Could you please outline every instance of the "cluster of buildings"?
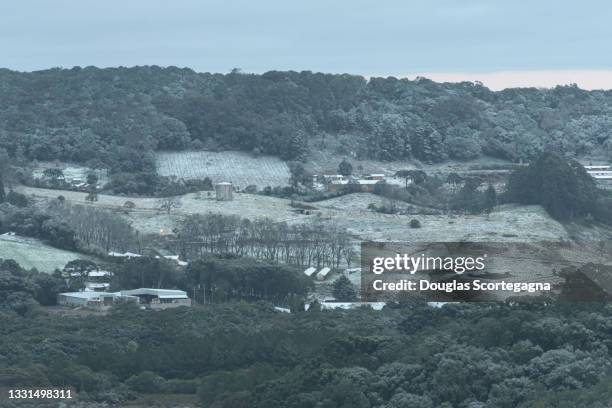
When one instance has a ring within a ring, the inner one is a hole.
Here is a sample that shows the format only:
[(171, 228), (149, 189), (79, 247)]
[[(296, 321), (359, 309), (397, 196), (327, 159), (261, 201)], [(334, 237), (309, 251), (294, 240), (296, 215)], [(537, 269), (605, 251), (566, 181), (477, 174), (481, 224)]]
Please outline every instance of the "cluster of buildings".
[(322, 190), (326, 190), (330, 192), (337, 192), (344, 188), (348, 187), (350, 185), (355, 187), (355, 189), (364, 192), (373, 192), (376, 186), (385, 183), (385, 174), (373, 174), (361, 176), (349, 176), (339, 175), (335, 175), (313, 175), (313, 186), (317, 187)]
[(588, 174), (596, 180), (612, 180), (612, 171), (610, 165), (589, 165), (584, 167)]
[[(317, 268), (313, 267), (310, 267), (305, 270), (304, 269), (304, 274), (309, 277), (312, 277), (314, 274), (318, 280), (321, 281), (325, 280), (331, 271), (331, 268), (327, 267), (325, 267), (321, 269), (317, 272)], [(316, 275), (315, 274), (316, 271)]]
[[(144, 308), (157, 310), (182, 306), (191, 306), (191, 300), (185, 291), (172, 289), (163, 289), (143, 288), (110, 292), (111, 280), (114, 275), (111, 271), (96, 269), (85, 271), (77, 270), (78, 266), (63, 270), (63, 276), (67, 281), (74, 280), (80, 280), (84, 286), (81, 291), (61, 293), (58, 296), (58, 304), (62, 306), (77, 307), (83, 307), (100, 310), (105, 310), (119, 303), (134, 303)], [(123, 258), (137, 258), (143, 255), (129, 252), (122, 253), (110, 252), (108, 256)], [(180, 260), (178, 255), (170, 255), (162, 257), (175, 262), (182, 267), (188, 264)]]
[(62, 293), (58, 295), (58, 304), (63, 306), (78, 307), (84, 307), (101, 310), (107, 309), (118, 303), (133, 303), (148, 309), (158, 310), (183, 306), (191, 306), (191, 300), (185, 291), (165, 289), (140, 288), (138, 289), (127, 290), (116, 292), (110, 292), (88, 291)]

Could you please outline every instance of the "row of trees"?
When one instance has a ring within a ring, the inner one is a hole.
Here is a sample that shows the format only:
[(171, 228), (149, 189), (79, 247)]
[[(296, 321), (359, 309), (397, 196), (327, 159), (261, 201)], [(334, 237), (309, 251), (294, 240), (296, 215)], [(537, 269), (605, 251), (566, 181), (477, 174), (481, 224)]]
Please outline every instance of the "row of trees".
[(215, 254), (229, 253), (302, 266), (325, 266), (338, 267), (343, 263), (349, 264), (354, 255), (352, 244), (346, 231), (334, 224), (314, 221), (311, 223), (292, 225), (282, 222), (276, 222), (268, 218), (252, 220), (218, 214), (198, 214), (188, 216), (181, 224), (176, 239), (171, 243), (174, 250), (186, 259), (191, 259), (201, 257), (208, 253)]
[(140, 236), (126, 220), (111, 211), (85, 205), (73, 204), (60, 200), (53, 200), (47, 208), (46, 214), (56, 220), (63, 222), (72, 230), (82, 249), (89, 251), (101, 251), (106, 254), (111, 251), (124, 252), (129, 250), (136, 251), (140, 253), (144, 245)]

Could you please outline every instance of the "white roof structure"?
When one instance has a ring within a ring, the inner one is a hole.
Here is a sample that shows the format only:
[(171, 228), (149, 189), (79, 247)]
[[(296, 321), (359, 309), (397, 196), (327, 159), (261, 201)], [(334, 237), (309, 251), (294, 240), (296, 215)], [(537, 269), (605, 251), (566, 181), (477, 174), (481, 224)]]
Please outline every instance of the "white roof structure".
[(113, 275), (113, 273), (109, 271), (101, 270), (97, 270), (95, 271), (91, 271), (88, 273), (88, 277), (112, 277)]
[(357, 183), (361, 185), (370, 185), (377, 184), (381, 182), (381, 180), (374, 180), (364, 179), (361, 179), (357, 180)]
[(84, 299), (90, 300), (94, 300), (98, 299), (102, 295), (110, 296), (115, 295), (117, 295), (117, 293), (109, 293), (89, 291), (84, 291), (80, 292), (73, 292), (61, 293), (60, 295), (68, 297)]
[(188, 297), (186, 292), (181, 290), (159, 289), (147, 288), (141, 288), (137, 289), (121, 291), (121, 295), (134, 296), (141, 296), (146, 295), (158, 297), (161, 299), (187, 299)]
[(85, 285), (85, 290), (106, 289), (110, 288), (110, 284), (108, 283), (87, 282), (86, 282)]
[[(167, 255), (162, 257), (165, 259), (174, 261), (180, 266), (187, 266), (188, 264), (189, 263), (185, 261), (181, 261), (179, 258), (179, 255)], [(160, 259), (160, 257), (159, 256), (155, 256), (156, 259)]]
[(600, 170), (598, 171), (588, 171), (586, 172), (594, 178), (594, 179), (603, 180), (612, 180), (612, 171), (606, 171)]
[(310, 267), (303, 271), (305, 275), (310, 277), (311, 276), (316, 272), (316, 268), (314, 267)]
[(142, 255), (134, 253), (128, 252), (123, 253), (113, 252), (109, 252), (108, 255), (114, 257), (125, 257), (129, 258), (134, 257), (141, 257)]
[(331, 270), (329, 267), (323, 267), (317, 274), (317, 279), (322, 280), (324, 280)]
[(320, 307), (324, 310), (343, 309), (347, 310), (362, 307), (369, 307), (373, 309), (378, 311), (383, 309), (386, 304), (385, 302), (322, 302)]

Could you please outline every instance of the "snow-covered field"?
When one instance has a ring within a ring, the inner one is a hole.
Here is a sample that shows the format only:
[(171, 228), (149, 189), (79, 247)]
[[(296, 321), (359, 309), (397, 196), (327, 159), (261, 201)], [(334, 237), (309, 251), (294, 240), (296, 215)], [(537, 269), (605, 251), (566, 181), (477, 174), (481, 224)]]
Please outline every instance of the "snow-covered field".
[[(134, 202), (137, 208), (125, 215), (135, 228), (144, 233), (157, 233), (161, 230), (172, 230), (185, 215), (200, 213), (219, 213), (253, 219), (260, 217), (268, 217), (280, 222), (299, 223), (317, 219), (344, 227), (354, 236), (359, 239), (391, 241), (497, 241), (530, 242), (541, 240), (551, 240), (568, 239), (568, 233), (562, 225), (554, 220), (539, 206), (517, 206), (509, 205), (498, 207), (489, 215), (390, 215), (373, 212), (367, 209), (369, 203), (381, 204), (384, 199), (369, 193), (357, 193), (309, 204), (317, 208), (309, 216), (292, 211), (290, 200), (260, 195), (236, 193), (233, 201), (217, 201), (205, 193), (180, 196), (181, 206), (169, 215), (159, 210), (159, 201), (154, 198), (132, 198), (104, 195), (99, 195), (96, 204), (86, 204), (85, 193), (42, 189), (29, 187), (20, 187), (19, 191), (36, 199), (53, 200), (60, 194), (73, 203), (96, 206), (109, 209), (119, 209), (126, 200)], [(411, 219), (418, 219), (423, 227), (415, 229), (408, 227)]]
[(202, 151), (190, 152), (170, 152), (160, 153), (156, 155), (158, 175), (167, 176), (173, 176), (186, 179), (203, 179), (208, 176), (213, 182), (231, 182), (237, 187), (241, 189), (251, 185), (256, 185), (260, 190), (267, 186), (287, 186), (290, 175), (289, 169), (286, 163), (278, 158), (270, 156), (263, 156), (255, 157), (248, 153), (233, 151), (216, 152)]
[(19, 236), (14, 236), (0, 235), (0, 259), (13, 259), (26, 269), (36, 268), (38, 271), (51, 273), (57, 268), (61, 269), (70, 261), (77, 259), (88, 259), (87, 256), (76, 253), (55, 248), (45, 244), (38, 240)]

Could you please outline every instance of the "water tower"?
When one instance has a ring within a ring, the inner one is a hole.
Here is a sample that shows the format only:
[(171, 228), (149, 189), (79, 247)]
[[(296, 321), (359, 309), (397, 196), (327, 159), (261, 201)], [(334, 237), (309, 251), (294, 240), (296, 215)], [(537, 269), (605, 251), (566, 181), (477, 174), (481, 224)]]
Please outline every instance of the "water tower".
[(216, 200), (221, 201), (231, 201), (233, 198), (233, 186), (231, 182), (221, 182), (215, 184)]

